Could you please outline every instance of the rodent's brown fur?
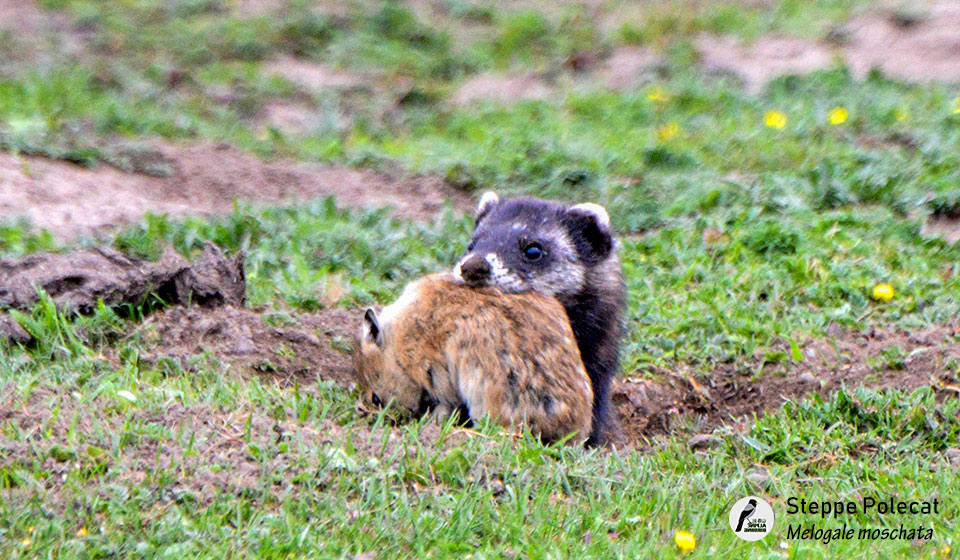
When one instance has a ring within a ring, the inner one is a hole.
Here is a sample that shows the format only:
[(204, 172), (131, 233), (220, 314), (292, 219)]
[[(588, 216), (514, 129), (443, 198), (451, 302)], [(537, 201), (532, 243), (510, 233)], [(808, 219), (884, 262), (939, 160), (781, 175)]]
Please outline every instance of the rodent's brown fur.
[(495, 288), (471, 288), (456, 282), (448, 273), (426, 276), (407, 287), (398, 310), (384, 313), (380, 343), (366, 331), (362, 331), (354, 359), (363, 400), (371, 404), (375, 393), (383, 404), (390, 400), (404, 412), (417, 413), (426, 397), (439, 415), (449, 414), (465, 405), (473, 419), (488, 414), (500, 425), (525, 426), (549, 443), (575, 432), (574, 441), (583, 441), (591, 432), (592, 389), (564, 309), (555, 299), (535, 292), (508, 295)]

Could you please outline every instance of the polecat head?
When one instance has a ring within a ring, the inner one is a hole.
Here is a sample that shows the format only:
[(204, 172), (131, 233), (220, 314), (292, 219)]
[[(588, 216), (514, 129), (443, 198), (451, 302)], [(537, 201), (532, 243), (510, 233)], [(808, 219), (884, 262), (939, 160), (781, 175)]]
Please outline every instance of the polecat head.
[(552, 297), (579, 293), (583, 287), (587, 270), (607, 258), (615, 247), (608, 214), (602, 206), (591, 203), (566, 206), (559, 203), (529, 198), (502, 200), (492, 191), (483, 195), (477, 208), (475, 230), (466, 252), (454, 268), (456, 278), (472, 286), (495, 285), (508, 292), (536, 291)]

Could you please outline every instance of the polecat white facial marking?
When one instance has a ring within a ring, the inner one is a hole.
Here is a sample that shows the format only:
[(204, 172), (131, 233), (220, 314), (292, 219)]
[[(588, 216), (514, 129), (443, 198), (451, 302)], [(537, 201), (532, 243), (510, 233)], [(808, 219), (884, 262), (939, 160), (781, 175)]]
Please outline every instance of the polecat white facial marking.
[(558, 298), (566, 310), (593, 388), (593, 430), (587, 445), (598, 445), (609, 442), (617, 428), (610, 401), (610, 385), (619, 368), (619, 346), (623, 328), (622, 320), (626, 307), (626, 289), (623, 281), (617, 241), (613, 237), (608, 214), (602, 206), (591, 203), (571, 205), (531, 198), (501, 200), (493, 191), (483, 195), (477, 208), (475, 230), (467, 251), (454, 268), (454, 276), (470, 286), (496, 286), (505, 292), (516, 293), (531, 291)]

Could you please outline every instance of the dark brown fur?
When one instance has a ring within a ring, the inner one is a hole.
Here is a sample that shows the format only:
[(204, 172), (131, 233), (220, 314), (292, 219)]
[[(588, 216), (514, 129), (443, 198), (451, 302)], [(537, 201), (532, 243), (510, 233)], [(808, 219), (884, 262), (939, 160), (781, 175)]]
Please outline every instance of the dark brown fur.
[[(505, 292), (514, 293), (533, 291), (557, 298), (564, 307), (577, 340), (582, 359), (592, 384), (593, 396), (593, 431), (586, 445), (604, 445), (615, 442), (619, 436), (619, 429), (610, 398), (611, 383), (619, 371), (619, 353), (623, 315), (626, 309), (626, 290), (622, 277), (618, 243), (614, 237), (606, 210), (599, 205), (588, 203), (569, 206), (560, 203), (530, 198), (500, 200), (494, 192), (483, 195), (477, 210), (475, 230), (465, 254), (454, 268), (454, 275), (470, 286), (496, 286)], [(531, 248), (537, 251), (531, 256), (526, 253)]]

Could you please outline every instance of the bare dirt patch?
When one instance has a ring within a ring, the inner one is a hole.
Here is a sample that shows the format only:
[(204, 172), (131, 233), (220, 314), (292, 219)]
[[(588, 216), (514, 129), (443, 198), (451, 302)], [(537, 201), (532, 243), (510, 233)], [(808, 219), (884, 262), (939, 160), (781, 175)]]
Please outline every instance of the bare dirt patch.
[(490, 72), (475, 76), (462, 84), (450, 97), (452, 105), (463, 106), (478, 102), (489, 102), (505, 105), (511, 105), (520, 101), (544, 100), (571, 85), (593, 88), (597, 86), (614, 90), (623, 90), (638, 87), (645, 81), (652, 81), (652, 75), (663, 60), (651, 50), (643, 47), (621, 47), (604, 54), (585, 52), (570, 56), (564, 63), (562, 72), (542, 75), (532, 74), (501, 74)]
[[(912, 334), (898, 331), (835, 332), (828, 338), (811, 341), (802, 347), (804, 361), (765, 364), (763, 356), (738, 364), (720, 364), (706, 377), (686, 371), (659, 371), (653, 378), (624, 378), (615, 383), (613, 399), (619, 415), (623, 438), (620, 443), (632, 448), (648, 448), (655, 438), (685, 430), (707, 431), (721, 424), (739, 424), (753, 416), (776, 410), (788, 399), (799, 399), (814, 393), (826, 396), (844, 386), (855, 387), (912, 389), (928, 385), (943, 393), (960, 392), (956, 370), (945, 365), (952, 360), (960, 364), (960, 327), (943, 326)], [(314, 314), (296, 314), (277, 327), (256, 311), (227, 307), (218, 309), (176, 308), (151, 316), (138, 331), (149, 347), (143, 358), (152, 361), (172, 357), (185, 367), (205, 352), (246, 375), (275, 376), (287, 382), (298, 379), (302, 383), (319, 378), (350, 387), (355, 383), (352, 363), (345, 344), (350, 344), (361, 310), (332, 310)], [(789, 347), (775, 349), (789, 354)]]
[(361, 87), (369, 82), (369, 78), (360, 74), (337, 70), (325, 65), (301, 59), (290, 57), (286, 57), (266, 62), (262, 66), (262, 70), (266, 75), (279, 76), (290, 82), (310, 91), (339, 90)]
[(351, 119), (345, 115), (338, 113), (324, 112), (306, 104), (280, 101), (272, 101), (267, 103), (256, 117), (255, 121), (269, 128), (273, 128), (286, 135), (295, 136), (303, 136), (326, 129), (343, 130), (349, 126)]
[(921, 234), (927, 237), (938, 237), (951, 244), (960, 241), (960, 220), (942, 217), (929, 217), (924, 223), (921, 229)]
[(472, 78), (459, 87), (451, 97), (451, 102), (456, 105), (466, 105), (474, 102), (483, 101), (505, 104), (511, 104), (519, 101), (544, 99), (550, 95), (551, 89), (542, 79), (533, 75), (502, 75), (491, 73), (485, 73)]
[(245, 298), (244, 254), (227, 257), (215, 246), (208, 244), (201, 255), (191, 264), (169, 247), (158, 261), (154, 262), (133, 258), (107, 247), (64, 254), (33, 254), (20, 259), (0, 260), (0, 343), (7, 339), (22, 344), (29, 344), (37, 334), (28, 332), (5, 311), (9, 309), (28, 311), (39, 301), (39, 289), (49, 295), (58, 310), (69, 313), (91, 313), (102, 303), (115, 308), (125, 304), (136, 308), (148, 308), (151, 302), (180, 305), (196, 304), (208, 307), (244, 304)]
[[(620, 413), (622, 426), (628, 443), (642, 447), (649, 445), (651, 437), (675, 432), (685, 418), (694, 417), (697, 430), (705, 430), (724, 423), (738, 423), (752, 415), (776, 410), (788, 399), (798, 399), (813, 393), (827, 395), (841, 388), (863, 386), (876, 389), (892, 388), (909, 390), (925, 386), (956, 397), (959, 391), (956, 366), (952, 370), (945, 365), (952, 360), (960, 364), (960, 326), (943, 326), (916, 333), (876, 329), (865, 332), (835, 332), (828, 338), (808, 342), (802, 349), (804, 360), (799, 363), (764, 364), (762, 357), (744, 363), (719, 365), (707, 378), (679, 372), (662, 372), (654, 379), (623, 379), (614, 389), (614, 402)], [(780, 350), (789, 355), (789, 346)]]
[[(286, 0), (230, 0), (228, 4), (234, 13), (242, 17), (253, 17), (276, 16), (289, 8), (290, 1)], [(354, 3), (329, 0), (311, 0), (309, 7), (312, 13), (334, 17), (347, 18), (350, 14)]]
[(125, 172), (105, 165), (90, 169), (59, 161), (0, 153), (0, 221), (25, 215), (36, 227), (46, 229), (62, 240), (82, 235), (100, 235), (140, 220), (148, 213), (176, 216), (225, 214), (231, 211), (236, 200), (254, 203), (285, 204), (333, 195), (343, 206), (358, 207), (392, 206), (399, 217), (424, 220), (432, 218), (448, 200), (459, 210), (465, 211), (473, 206), (468, 196), (435, 177), (393, 177), (383, 173), (331, 165), (311, 164), (288, 161), (267, 162), (225, 144), (200, 144), (183, 146), (155, 143), (149, 155), (171, 171), (165, 178)]
[(856, 18), (836, 30), (834, 39), (830, 44), (797, 38), (774, 36), (761, 37), (748, 44), (731, 37), (701, 36), (696, 40), (696, 47), (701, 59), (701, 66), (708, 72), (729, 73), (740, 78), (749, 92), (758, 93), (770, 80), (785, 74), (803, 74), (828, 67), (836, 60), (845, 61), (857, 79), (863, 79), (871, 69), (878, 69), (890, 77), (913, 82), (960, 82), (960, 1), (941, 1), (909, 12), (885, 10), (875, 11)]
[(0, 60), (0, 74), (14, 70), (21, 70), (29, 64), (32, 70), (75, 57), (84, 52), (85, 42), (83, 34), (72, 27), (66, 15), (41, 9), (33, 0), (0, 0), (0, 51), (4, 52)]
[(607, 88), (617, 90), (627, 89), (638, 85), (638, 80), (660, 64), (661, 60), (652, 50), (642, 47), (622, 47), (614, 50), (598, 69), (594, 79), (598, 79)]
[(960, 82), (960, 6), (960, 2), (950, 1), (933, 3), (926, 11), (918, 9), (916, 13), (883, 12), (856, 18), (844, 28), (850, 39), (843, 47), (846, 59), (855, 77), (862, 78), (873, 68), (881, 69), (886, 75), (908, 81), (923, 82), (929, 81)]
[(361, 310), (332, 309), (317, 313), (295, 313), (291, 312), (268, 314), (245, 308), (229, 306), (213, 309), (190, 307), (171, 308), (151, 316), (135, 331), (147, 346), (142, 359), (155, 364), (164, 359), (173, 360), (184, 369), (193, 369), (192, 361), (207, 354), (242, 375), (270, 375), (285, 381), (313, 382), (318, 378), (349, 386), (354, 382), (353, 365), (348, 352), (360, 320)]
[(751, 44), (745, 44), (735, 38), (704, 35), (697, 39), (695, 45), (700, 55), (700, 63), (703, 69), (710, 73), (729, 73), (738, 77), (743, 81), (745, 89), (752, 93), (759, 93), (769, 81), (783, 74), (804, 74), (829, 66), (834, 56), (829, 48), (808, 40), (784, 37), (770, 37), (762, 38)]
[(84, 313), (94, 310), (100, 300), (110, 306), (125, 304), (137, 305), (156, 292), (165, 302), (184, 305), (191, 302), (203, 305), (215, 306), (227, 304), (241, 305), (245, 300), (244, 254), (239, 254), (230, 259), (214, 246), (209, 244), (195, 262), (191, 263), (169, 248), (156, 263), (127, 256), (115, 250), (105, 248), (62, 254), (43, 253), (30, 255), (21, 259), (0, 260), (0, 308), (28, 310), (38, 301), (38, 288), (46, 292), (60, 309)]

